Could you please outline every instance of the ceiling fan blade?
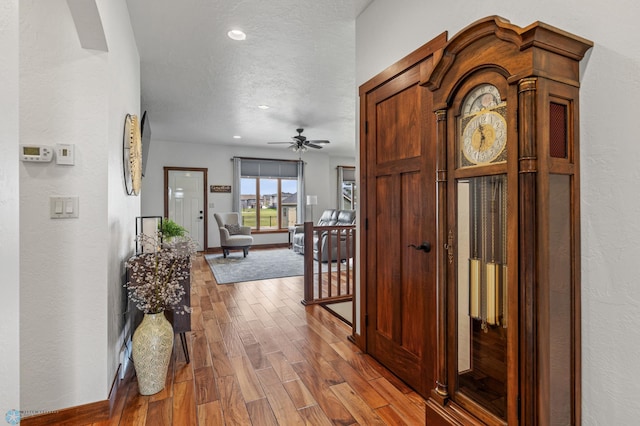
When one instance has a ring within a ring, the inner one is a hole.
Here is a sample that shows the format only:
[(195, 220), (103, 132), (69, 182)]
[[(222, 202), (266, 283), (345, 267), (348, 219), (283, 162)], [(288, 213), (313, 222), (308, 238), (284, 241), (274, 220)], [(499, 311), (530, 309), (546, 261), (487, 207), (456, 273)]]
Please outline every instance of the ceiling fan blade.
[(290, 144), (291, 146), (287, 148), (293, 149), (296, 152), (300, 151), (304, 151), (309, 147), (316, 149), (320, 149), (323, 147), (322, 145), (331, 143), (327, 140), (309, 140), (304, 136), (302, 134), (303, 128), (296, 129), (298, 135), (291, 137), (292, 141), (291, 142), (277, 141), (267, 142), (267, 144)]

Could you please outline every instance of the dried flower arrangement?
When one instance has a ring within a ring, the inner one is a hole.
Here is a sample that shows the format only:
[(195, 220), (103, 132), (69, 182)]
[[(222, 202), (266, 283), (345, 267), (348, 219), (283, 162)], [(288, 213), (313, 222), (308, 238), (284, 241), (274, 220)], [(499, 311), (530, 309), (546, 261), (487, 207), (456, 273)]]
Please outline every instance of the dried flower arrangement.
[(161, 241), (162, 235), (159, 231), (157, 236), (152, 236), (141, 234), (136, 237), (141, 245), (157, 248), (153, 251), (142, 253), (127, 260), (126, 265), (129, 269), (129, 280), (125, 285), (128, 291), (129, 298), (136, 304), (137, 308), (146, 313), (157, 313), (170, 309), (179, 315), (191, 311), (189, 306), (177, 306), (185, 292), (180, 282), (188, 277), (191, 264), (191, 257), (196, 251), (196, 243), (186, 236), (171, 243), (156, 247), (156, 241)]

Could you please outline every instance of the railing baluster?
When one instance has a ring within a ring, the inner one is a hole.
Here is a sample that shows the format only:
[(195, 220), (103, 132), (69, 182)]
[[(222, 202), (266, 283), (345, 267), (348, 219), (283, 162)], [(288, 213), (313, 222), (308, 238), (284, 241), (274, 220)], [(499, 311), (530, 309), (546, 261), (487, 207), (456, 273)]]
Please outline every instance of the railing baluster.
[(328, 273), (327, 275), (328, 279), (327, 290), (328, 290), (327, 294), (329, 298), (332, 297), (332, 273), (330, 264), (332, 259), (333, 249), (333, 242), (334, 238), (333, 237), (335, 231), (336, 230), (332, 229), (327, 232), (327, 242), (328, 240), (327, 249), (327, 258), (328, 260), (327, 265)]
[[(304, 227), (305, 238), (304, 247), (304, 295), (303, 304), (312, 304), (330, 301), (353, 300), (353, 284), (355, 280), (355, 226), (322, 226), (314, 227), (312, 222), (305, 222)], [(326, 273), (325, 275), (322, 259), (325, 253), (328, 260)], [(332, 270), (332, 261), (335, 256), (337, 264), (336, 272)], [(314, 262), (317, 262), (317, 282), (315, 279)], [(322, 237), (323, 233), (327, 240), (323, 251)], [(318, 243), (314, 243), (314, 235), (318, 237)], [(341, 264), (344, 258), (345, 264)], [(335, 284), (336, 290), (332, 289)]]
[(337, 262), (335, 275), (336, 281), (336, 296), (342, 296), (341, 286), (342, 280), (341, 274), (342, 254), (341, 246), (342, 247), (341, 241), (341, 237), (342, 231), (336, 229), (336, 237), (335, 241), (336, 243), (336, 262)]
[(302, 302), (304, 304), (312, 303), (314, 299), (313, 290), (313, 222), (305, 222), (304, 225), (304, 267), (304, 298)]

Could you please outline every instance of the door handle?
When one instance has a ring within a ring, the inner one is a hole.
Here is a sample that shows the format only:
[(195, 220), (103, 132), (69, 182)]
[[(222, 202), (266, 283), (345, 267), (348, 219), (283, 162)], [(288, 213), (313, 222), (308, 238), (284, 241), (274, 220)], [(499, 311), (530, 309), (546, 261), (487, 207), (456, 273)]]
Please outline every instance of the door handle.
[(417, 250), (421, 250), (427, 253), (431, 251), (431, 245), (429, 242), (425, 241), (420, 245), (411, 244), (407, 247), (411, 247)]

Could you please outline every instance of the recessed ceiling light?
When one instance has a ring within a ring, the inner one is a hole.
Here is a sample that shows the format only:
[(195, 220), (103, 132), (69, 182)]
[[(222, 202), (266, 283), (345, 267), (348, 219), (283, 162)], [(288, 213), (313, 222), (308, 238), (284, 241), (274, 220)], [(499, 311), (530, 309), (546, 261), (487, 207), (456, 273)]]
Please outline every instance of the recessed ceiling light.
[(235, 29), (237, 30), (231, 30), (227, 33), (228, 37), (234, 40), (241, 41), (246, 39), (246, 35), (243, 31), (239, 30)]
[(265, 110), (271, 108), (267, 105), (263, 105), (265, 104), (261, 105), (258, 105), (258, 108), (263, 109)]
[(241, 139), (241, 136), (238, 135), (234, 135), (233, 138), (236, 139)]

